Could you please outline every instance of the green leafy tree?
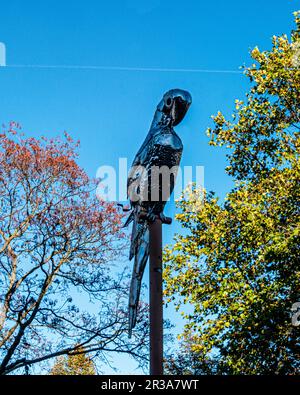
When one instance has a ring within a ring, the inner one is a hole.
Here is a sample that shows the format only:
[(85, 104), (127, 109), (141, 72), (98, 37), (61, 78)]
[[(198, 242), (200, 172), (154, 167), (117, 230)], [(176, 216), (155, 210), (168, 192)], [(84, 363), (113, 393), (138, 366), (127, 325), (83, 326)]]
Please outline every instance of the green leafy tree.
[(57, 358), (53, 367), (50, 372), (50, 375), (96, 375), (96, 371), (95, 366), (91, 358), (87, 356), (83, 348), (80, 348), (77, 350), (78, 354), (74, 355), (62, 356)]
[[(236, 185), (222, 204), (213, 193), (203, 192), (202, 201), (198, 191), (191, 189), (179, 203), (180, 210), (177, 219), (185, 230), (184, 235), (176, 235), (174, 244), (165, 250), (165, 274), (167, 303), (173, 301), (187, 320), (182, 337), (183, 353), (176, 357), (171, 370), (185, 372), (192, 359), (194, 369), (229, 374), (296, 374), (300, 368), (299, 341), (299, 326), (292, 326), (291, 309), (293, 304), (300, 301), (300, 220), (300, 68), (300, 13), (296, 11), (295, 16), (297, 28), (293, 31), (290, 40), (287, 36), (273, 37), (271, 51), (260, 51), (257, 47), (252, 51), (253, 65), (244, 71), (252, 84), (244, 102), (236, 99), (236, 109), (231, 120), (227, 120), (221, 112), (213, 117), (214, 126), (207, 131), (212, 146), (226, 146), (229, 151), (227, 173), (236, 179)], [(185, 313), (185, 303), (193, 308), (190, 313)]]

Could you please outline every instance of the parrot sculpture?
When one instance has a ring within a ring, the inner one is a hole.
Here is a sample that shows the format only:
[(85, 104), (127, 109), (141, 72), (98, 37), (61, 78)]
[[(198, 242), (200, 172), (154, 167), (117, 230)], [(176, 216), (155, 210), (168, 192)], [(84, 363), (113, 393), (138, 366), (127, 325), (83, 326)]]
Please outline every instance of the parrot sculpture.
[(128, 226), (132, 221), (131, 241), (129, 259), (134, 261), (130, 290), (129, 303), (129, 337), (131, 337), (133, 329), (136, 323), (138, 306), (143, 275), (149, 254), (149, 222), (153, 221), (159, 216), (163, 223), (165, 218), (163, 212), (166, 202), (169, 198), (174, 188), (176, 172), (170, 174), (167, 181), (156, 172), (155, 178), (153, 169), (175, 169), (179, 166), (183, 149), (182, 141), (174, 129), (184, 118), (192, 102), (190, 93), (180, 89), (173, 89), (165, 93), (158, 105), (149, 131), (144, 142), (135, 157), (128, 175), (127, 186), (127, 192), (130, 202), (131, 212), (124, 226)]

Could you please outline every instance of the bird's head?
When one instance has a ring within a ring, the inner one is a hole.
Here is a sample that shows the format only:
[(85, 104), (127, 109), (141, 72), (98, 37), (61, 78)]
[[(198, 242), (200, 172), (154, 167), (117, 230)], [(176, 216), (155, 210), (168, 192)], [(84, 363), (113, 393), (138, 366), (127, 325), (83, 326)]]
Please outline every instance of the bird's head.
[(157, 107), (157, 110), (164, 114), (165, 118), (169, 120), (172, 126), (176, 126), (182, 121), (188, 110), (192, 102), (192, 98), (189, 92), (179, 89), (172, 89), (164, 94), (163, 98)]

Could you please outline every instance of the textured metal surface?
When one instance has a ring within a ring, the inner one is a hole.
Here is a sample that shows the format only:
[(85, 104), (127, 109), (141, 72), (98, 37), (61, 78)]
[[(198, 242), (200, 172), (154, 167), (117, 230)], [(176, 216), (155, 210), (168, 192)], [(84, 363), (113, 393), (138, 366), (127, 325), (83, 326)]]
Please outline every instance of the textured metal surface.
[[(130, 252), (130, 259), (134, 258), (134, 264), (132, 276), (129, 303), (129, 336), (131, 336), (132, 330), (136, 323), (137, 311), (143, 274), (149, 254), (149, 223), (153, 222), (157, 216), (163, 217), (163, 212), (166, 202), (174, 188), (176, 173), (171, 177), (166, 186), (161, 179), (153, 176), (153, 169), (157, 167), (161, 169), (164, 165), (170, 169), (180, 164), (183, 147), (180, 137), (175, 132), (174, 127), (182, 121), (192, 101), (191, 96), (187, 91), (177, 89), (173, 89), (164, 94), (163, 98), (158, 105), (149, 131), (144, 142), (136, 155), (129, 173), (127, 182), (128, 192), (128, 197), (130, 201), (132, 210), (126, 222), (125, 227), (133, 221)], [(168, 193), (164, 193), (167, 189)]]
[(150, 312), (150, 375), (163, 375), (163, 317), (162, 272), (162, 223), (158, 218), (154, 222), (149, 225), (149, 247), (150, 254), (149, 261), (149, 279), (150, 285), (149, 290)]

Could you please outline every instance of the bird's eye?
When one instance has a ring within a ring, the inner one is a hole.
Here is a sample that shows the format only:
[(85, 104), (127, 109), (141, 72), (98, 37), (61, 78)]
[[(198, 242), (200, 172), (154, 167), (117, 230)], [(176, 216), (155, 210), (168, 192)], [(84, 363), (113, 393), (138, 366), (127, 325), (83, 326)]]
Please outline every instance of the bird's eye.
[(169, 108), (170, 107), (172, 103), (172, 99), (169, 97), (168, 99), (167, 97), (166, 104)]

